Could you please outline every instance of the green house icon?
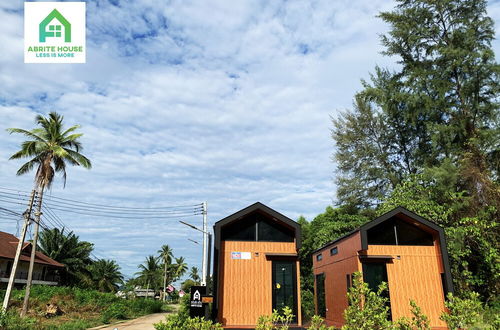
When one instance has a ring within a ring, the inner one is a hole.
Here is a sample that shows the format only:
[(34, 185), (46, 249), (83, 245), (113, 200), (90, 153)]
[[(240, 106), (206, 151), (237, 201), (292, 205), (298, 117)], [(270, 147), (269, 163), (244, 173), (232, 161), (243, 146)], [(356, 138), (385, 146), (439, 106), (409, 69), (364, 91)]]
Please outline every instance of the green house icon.
[[(71, 25), (57, 9), (54, 9), (39, 25), (39, 42), (46, 42), (46, 37), (62, 37), (62, 33), (64, 30), (64, 42), (71, 42)], [(49, 24), (55, 19), (58, 22)]]

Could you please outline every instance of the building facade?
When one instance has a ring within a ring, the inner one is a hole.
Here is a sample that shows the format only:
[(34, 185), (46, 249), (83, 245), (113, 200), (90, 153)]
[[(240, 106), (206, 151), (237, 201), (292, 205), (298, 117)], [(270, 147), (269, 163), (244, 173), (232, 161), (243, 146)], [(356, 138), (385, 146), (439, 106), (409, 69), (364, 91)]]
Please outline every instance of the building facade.
[(225, 327), (254, 327), (260, 315), (271, 315), (274, 309), (281, 311), (286, 306), (291, 308), (295, 317), (294, 324), (301, 325), (300, 279), (298, 253), (300, 246), (300, 226), (294, 221), (260, 203), (256, 203), (215, 223), (214, 228), (215, 237), (214, 256), (214, 292), (213, 317)]
[[(58, 285), (59, 281), (59, 273), (65, 266), (50, 258), (36, 250), (33, 272), (32, 283), (44, 285)], [(4, 232), (0, 232), (0, 288), (5, 288), (9, 280), (18, 243), (18, 239), (13, 235)], [(25, 242), (23, 246), (19, 263), (15, 279), (14, 285), (20, 287), (26, 284), (32, 245), (30, 242)]]
[(423, 313), (429, 317), (431, 327), (435, 329), (446, 328), (446, 324), (438, 318), (445, 310), (445, 295), (453, 290), (445, 239), (443, 228), (401, 207), (398, 207), (348, 234), (327, 244), (313, 253), (313, 270), (315, 278), (315, 297), (316, 313), (324, 317), (329, 325), (340, 326), (344, 324), (343, 314), (348, 305), (346, 293), (352, 284), (353, 273), (362, 272), (364, 280), (374, 291), (382, 281), (388, 285), (387, 297), (389, 298), (390, 318), (395, 321), (401, 317), (411, 317), (409, 301), (414, 300), (421, 308)]

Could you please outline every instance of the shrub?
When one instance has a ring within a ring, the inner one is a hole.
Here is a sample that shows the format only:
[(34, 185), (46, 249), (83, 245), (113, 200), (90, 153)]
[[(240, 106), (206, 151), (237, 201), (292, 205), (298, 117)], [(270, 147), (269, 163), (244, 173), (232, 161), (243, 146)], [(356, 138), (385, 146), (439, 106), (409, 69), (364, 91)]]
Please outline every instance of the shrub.
[(34, 326), (36, 323), (36, 319), (28, 317), (21, 318), (17, 312), (12, 310), (8, 311), (0, 311), (0, 329), (18, 330), (22, 330), (34, 328)]
[(324, 323), (324, 319), (318, 315), (314, 315), (311, 319), (311, 323), (308, 329), (309, 330), (334, 330), (334, 327), (327, 327)]
[(119, 303), (114, 303), (112, 304), (102, 313), (101, 318), (102, 322), (106, 323), (110, 323), (111, 318), (112, 319), (116, 319), (120, 320), (122, 319), (126, 319), (128, 315), (128, 310), (125, 304), (121, 302)]
[(344, 317), (346, 322), (342, 329), (347, 330), (362, 330), (385, 329), (391, 328), (392, 322), (388, 320), (388, 312), (389, 308), (387, 304), (388, 299), (382, 295), (387, 289), (387, 284), (382, 282), (376, 293), (370, 290), (367, 283), (363, 282), (361, 273), (358, 272), (354, 274), (353, 285), (347, 294), (349, 305), (344, 312)]
[(411, 300), (410, 302), (412, 317), (410, 321), (407, 317), (403, 317), (397, 320), (394, 325), (394, 328), (400, 330), (430, 330), (430, 322), (427, 316), (423, 314), (420, 308), (415, 301)]
[(312, 292), (308, 290), (303, 290), (301, 293), (301, 303), (302, 317), (303, 321), (307, 321), (311, 319), (315, 313), (314, 296)]
[(481, 314), (483, 310), (483, 306), (479, 299), (479, 293), (471, 292), (467, 297), (461, 298), (453, 296), (454, 295), (449, 292), (445, 304), (449, 312), (441, 315), (440, 319), (446, 322), (449, 329), (455, 330), (456, 329), (465, 329), (481, 321)]
[(182, 320), (178, 317), (172, 316), (167, 318), (166, 322), (161, 322), (154, 324), (155, 330), (223, 330), (222, 326), (218, 323), (214, 323), (210, 320), (205, 320), (202, 318), (189, 318)]
[[(273, 310), (272, 315), (263, 315), (259, 317), (257, 321), (256, 330), (271, 330), (275, 329), (288, 330), (289, 325), (292, 321), (294, 317), (291, 309), (287, 306), (283, 308), (283, 314), (280, 314), (277, 310)], [(281, 324), (279, 327), (275, 324)]]

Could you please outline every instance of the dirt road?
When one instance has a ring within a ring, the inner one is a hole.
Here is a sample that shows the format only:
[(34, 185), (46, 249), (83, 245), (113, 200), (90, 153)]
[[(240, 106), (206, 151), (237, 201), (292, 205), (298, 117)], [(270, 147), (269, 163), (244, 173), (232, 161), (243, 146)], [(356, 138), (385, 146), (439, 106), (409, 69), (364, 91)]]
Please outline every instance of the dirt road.
[(165, 316), (171, 313), (156, 313), (148, 315), (135, 319), (113, 324), (114, 325), (109, 325), (101, 326), (89, 329), (90, 330), (115, 330), (113, 329), (122, 330), (147, 330), (154, 329), (153, 324), (165, 320)]

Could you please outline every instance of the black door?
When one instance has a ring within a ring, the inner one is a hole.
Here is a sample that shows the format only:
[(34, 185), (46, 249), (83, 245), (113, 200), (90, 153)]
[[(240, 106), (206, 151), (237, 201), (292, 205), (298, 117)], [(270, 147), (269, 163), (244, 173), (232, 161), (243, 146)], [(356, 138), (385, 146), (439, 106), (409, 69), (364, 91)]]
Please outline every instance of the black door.
[(282, 309), (287, 306), (292, 310), (296, 318), (297, 314), (297, 304), (296, 281), (296, 261), (276, 260), (272, 262), (272, 268), (273, 300), (273, 310), (275, 309), (282, 314)]
[(391, 319), (390, 296), (388, 286), (388, 281), (386, 265), (385, 263), (373, 262), (368, 263), (363, 263), (363, 280), (367, 283), (371, 291), (377, 292), (379, 285), (384, 281), (387, 285), (387, 290), (383, 294), (384, 297), (387, 298), (387, 305), (389, 308), (388, 318)]
[(316, 275), (316, 301), (317, 311), (318, 315), (322, 317), (326, 317), (326, 309), (325, 288), (325, 276), (323, 273)]

